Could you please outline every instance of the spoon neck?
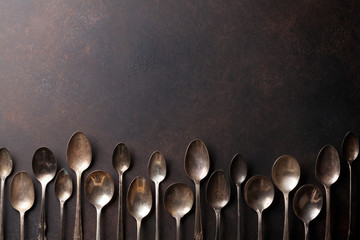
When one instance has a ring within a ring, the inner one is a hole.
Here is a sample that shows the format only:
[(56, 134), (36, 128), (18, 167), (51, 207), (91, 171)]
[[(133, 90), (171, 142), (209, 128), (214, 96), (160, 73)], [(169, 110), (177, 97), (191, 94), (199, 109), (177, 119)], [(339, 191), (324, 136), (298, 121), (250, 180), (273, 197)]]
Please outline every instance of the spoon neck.
[(262, 211), (260, 210), (256, 210), (258, 217), (258, 240), (262, 240)]
[(100, 240), (101, 231), (100, 226), (101, 212), (102, 208), (101, 207), (97, 207), (96, 210), (97, 214), (96, 229), (96, 240)]
[(221, 219), (220, 214), (220, 209), (214, 209), (216, 218), (216, 227), (215, 240), (220, 240), (220, 227), (221, 221), (220, 223)]
[(139, 219), (136, 219), (137, 225), (137, 240), (138, 240), (142, 239), (140, 238), (141, 234), (141, 221), (143, 220)]
[(181, 218), (179, 217), (175, 217), (176, 223), (176, 240), (180, 240), (181, 239), (180, 230), (180, 224)]
[(308, 240), (309, 238), (309, 223), (308, 222), (304, 222), (304, 226), (305, 236), (305, 240)]
[(289, 238), (289, 232), (288, 215), (288, 209), (289, 197), (289, 193), (285, 192), (283, 193), (284, 197), (284, 225), (283, 236), (283, 240), (288, 240)]

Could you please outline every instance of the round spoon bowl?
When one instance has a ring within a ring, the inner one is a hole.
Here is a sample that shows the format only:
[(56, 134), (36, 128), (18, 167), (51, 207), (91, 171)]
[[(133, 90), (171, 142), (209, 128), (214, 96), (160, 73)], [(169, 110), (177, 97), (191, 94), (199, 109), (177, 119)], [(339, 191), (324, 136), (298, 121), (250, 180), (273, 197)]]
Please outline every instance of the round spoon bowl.
[(10, 189), (10, 200), (12, 205), (15, 209), (21, 213), (23, 213), (30, 209), (33, 205), (35, 199), (35, 195), (33, 183), (31, 179), (27, 173), (25, 172), (19, 172), (13, 177)]
[(0, 151), (0, 178), (2, 178), (4, 179), (8, 177), (12, 171), (13, 165), (12, 159), (9, 151), (5, 148), (1, 148)]
[(216, 170), (210, 177), (207, 185), (207, 189), (206, 191), (207, 195), (207, 200), (210, 206), (215, 210), (219, 210), (221, 209), (229, 202), (230, 198), (230, 192), (231, 192), (228, 178), (222, 170)]
[(297, 217), (305, 223), (308, 223), (317, 217), (321, 210), (323, 203), (323, 198), (320, 189), (313, 185), (309, 184), (303, 186), (297, 190), (294, 196), (293, 203), (293, 208), (295, 213)]
[(120, 174), (124, 173), (130, 166), (130, 154), (127, 147), (124, 143), (120, 143), (115, 147), (112, 158), (112, 163), (115, 170)]
[(140, 220), (149, 214), (150, 211), (152, 206), (152, 195), (150, 186), (146, 179), (143, 177), (139, 176), (134, 179), (131, 183), (128, 190), (127, 195), (127, 208), (129, 212), (135, 219)]
[(57, 165), (55, 157), (51, 151), (51, 150), (45, 147), (40, 148), (35, 151), (32, 161), (32, 168), (35, 176), (41, 184), (45, 184), (45, 185), (53, 179), (56, 173), (57, 167)]
[(72, 194), (73, 188), (73, 184), (70, 176), (67, 170), (63, 169), (61, 169), (58, 173), (56, 178), (55, 181), (55, 191), (56, 197), (60, 200), (58, 201), (64, 202), (68, 199), (69, 199)]
[(246, 178), (247, 174), (247, 166), (246, 162), (242, 156), (241, 154), (237, 153), (233, 158), (231, 162), (230, 169), (230, 175), (233, 182), (238, 186), (239, 186), (243, 183)]
[(189, 188), (186, 184), (180, 183), (175, 183), (171, 185), (165, 190), (164, 197), (164, 203), (165, 207), (170, 214), (175, 218), (181, 218), (190, 211), (193, 205), (194, 200), (194, 196), (192, 191), (190, 187)]
[(208, 173), (210, 165), (209, 154), (208, 156), (208, 151), (205, 145), (201, 140), (197, 139), (196, 139), (191, 142), (187, 148), (185, 156), (185, 162), (184, 160), (186, 174), (194, 181), (196, 182), (200, 182), (203, 178), (205, 178)]
[(262, 212), (262, 211), (270, 206), (274, 198), (274, 188), (272, 183), (270, 179), (265, 176), (257, 175), (252, 177), (247, 181), (247, 182), (244, 189), (245, 200), (250, 207), (256, 211), (258, 211)]
[(89, 167), (91, 163), (92, 155), (91, 146), (89, 141), (85, 135), (81, 132), (76, 132), (70, 139), (68, 144), (67, 151), (67, 161), (69, 165), (70, 168), (76, 172), (77, 172), (81, 173)]
[(284, 156), (279, 157), (275, 162), (272, 169), (272, 178), (274, 183), (279, 190), (284, 193), (288, 193), (294, 189), (298, 183), (300, 178), (300, 167), (297, 161), (294, 157), (288, 155), (284, 155)]
[(90, 173), (86, 179), (85, 182), (85, 194), (90, 203), (96, 207), (97, 209), (101, 209), (103, 207), (112, 199), (114, 192), (114, 184), (113, 180), (110, 175), (106, 172), (102, 171), (95, 171), (91, 173)]
[(166, 162), (164, 157), (162, 153), (158, 151), (155, 151), (151, 156), (149, 160), (148, 167), (148, 172), (151, 180), (156, 183), (159, 183), (165, 179), (166, 173)]
[(326, 145), (321, 149), (319, 153), (316, 161), (315, 172), (316, 177), (321, 184), (328, 188), (334, 183), (336, 182), (339, 177), (340, 173), (340, 161), (339, 156), (335, 148), (331, 145)]
[(349, 131), (344, 138), (342, 145), (342, 152), (343, 156), (350, 164), (358, 157), (359, 151), (359, 140), (356, 134), (352, 131)]

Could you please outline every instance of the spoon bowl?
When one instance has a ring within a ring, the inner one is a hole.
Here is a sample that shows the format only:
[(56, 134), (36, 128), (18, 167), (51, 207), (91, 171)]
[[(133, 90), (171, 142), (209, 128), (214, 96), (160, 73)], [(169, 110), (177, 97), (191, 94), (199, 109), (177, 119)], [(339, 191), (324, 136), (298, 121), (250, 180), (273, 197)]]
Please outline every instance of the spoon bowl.
[(186, 184), (180, 183), (175, 183), (171, 185), (165, 190), (164, 197), (164, 203), (165, 207), (170, 214), (176, 219), (176, 239), (179, 240), (181, 239), (180, 234), (180, 221), (182, 217), (190, 211), (193, 205), (194, 198), (192, 190)]
[(0, 178), (1, 182), (0, 191), (0, 240), (4, 240), (3, 221), (3, 209), (4, 203), (3, 205), (4, 199), (4, 191), (5, 181), (12, 171), (13, 165), (12, 159), (9, 151), (5, 148), (1, 148), (0, 151)]

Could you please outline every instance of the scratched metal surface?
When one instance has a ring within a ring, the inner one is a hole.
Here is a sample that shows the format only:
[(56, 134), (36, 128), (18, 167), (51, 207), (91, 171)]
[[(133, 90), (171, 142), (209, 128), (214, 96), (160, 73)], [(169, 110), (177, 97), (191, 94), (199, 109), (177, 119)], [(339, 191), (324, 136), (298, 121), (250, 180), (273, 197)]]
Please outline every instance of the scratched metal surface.
[[(75, 131), (82, 130), (89, 138), (93, 148), (93, 163), (83, 176), (83, 180), (93, 170), (100, 169), (108, 171), (117, 183), (117, 175), (111, 164), (112, 150), (118, 142), (125, 142), (131, 151), (132, 165), (124, 179), (126, 188), (136, 175), (148, 176), (146, 166), (153, 150), (161, 150), (168, 162), (168, 176), (161, 186), (161, 195), (169, 184), (178, 181), (194, 186), (183, 170), (183, 159), (187, 144), (194, 138), (200, 138), (208, 145), (211, 161), (211, 172), (220, 168), (228, 172), (230, 161), (236, 152), (241, 152), (248, 162), (249, 175), (262, 174), (270, 177), (272, 164), (282, 154), (291, 154), (299, 161), (302, 172), (299, 186), (306, 183), (317, 184), (314, 173), (316, 155), (323, 145), (332, 144), (339, 150), (344, 134), (351, 129), (360, 134), (360, 43), (360, 3), (354, 0), (314, 1), (215, 0), (211, 1), (140, 0), (134, 1), (86, 0), (68, 0), (28, 1), (0, 1), (0, 146), (8, 147), (13, 157), (15, 169), (5, 184), (5, 239), (19, 239), (19, 215), (10, 205), (9, 188), (12, 177), (20, 170), (25, 170), (32, 176), (36, 190), (36, 203), (26, 215), (26, 239), (36, 239), (40, 208), (40, 185), (34, 177), (31, 167), (32, 156), (38, 147), (47, 146), (55, 153), (59, 169), (64, 167), (69, 170), (66, 160), (66, 148), (68, 140)], [(347, 198), (348, 176), (347, 165), (343, 160), (340, 179), (332, 188), (332, 217), (333, 239), (345, 239), (347, 228)], [(281, 193), (276, 189), (275, 200), (269, 209), (264, 211), (264, 235), (266, 240), (281, 239), (283, 224), (283, 202)], [(47, 188), (47, 205), (48, 239), (58, 239), (59, 210), (52, 181)], [(235, 188), (233, 184), (231, 201), (223, 211), (222, 239), (236, 239)], [(117, 195), (104, 210), (102, 218), (102, 239), (115, 239)], [(353, 164), (354, 175), (353, 225), (355, 238), (360, 238), (359, 181), (360, 161)], [(95, 239), (95, 209), (82, 195), (84, 239)], [(202, 183), (203, 222), (205, 239), (212, 239), (215, 233), (215, 215), (205, 201), (206, 178)], [(256, 214), (243, 202), (243, 223), (242, 230), (244, 239), (256, 239)], [(175, 222), (165, 210), (161, 207), (161, 239), (174, 239)], [(72, 239), (76, 198), (72, 196), (65, 206), (66, 239)], [(322, 239), (324, 235), (325, 217), (324, 208), (319, 217), (310, 224), (310, 232), (313, 239)], [(142, 240), (154, 239), (155, 215), (153, 210), (143, 222)], [(290, 239), (303, 239), (303, 227), (290, 208)], [(194, 210), (182, 220), (183, 239), (192, 239)], [(126, 210), (125, 219), (126, 239), (135, 239), (136, 222)], [(295, 191), (290, 194), (291, 201)]]

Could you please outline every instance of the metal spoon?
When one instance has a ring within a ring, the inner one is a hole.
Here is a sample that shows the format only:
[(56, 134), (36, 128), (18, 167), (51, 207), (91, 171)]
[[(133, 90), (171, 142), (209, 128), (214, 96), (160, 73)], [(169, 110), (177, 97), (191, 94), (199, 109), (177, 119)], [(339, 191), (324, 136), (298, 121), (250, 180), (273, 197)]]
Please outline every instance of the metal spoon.
[(125, 171), (129, 168), (130, 164), (130, 154), (126, 145), (122, 143), (120, 143), (115, 147), (112, 158), (112, 162), (113, 166), (118, 173), (119, 177), (119, 190), (118, 211), (118, 220), (117, 239), (119, 240), (123, 240), (124, 236), (123, 225), (124, 227), (123, 218), (123, 175)]
[(157, 151), (155, 151), (151, 156), (149, 160), (148, 167), (148, 172), (151, 180), (154, 182), (155, 186), (155, 201), (156, 223), (155, 240), (159, 240), (159, 211), (158, 207), (159, 201), (159, 186), (160, 182), (164, 180), (166, 175), (166, 162), (164, 157), (161, 152)]
[(180, 226), (181, 218), (190, 211), (193, 205), (194, 198), (192, 190), (186, 185), (182, 183), (174, 183), (168, 187), (165, 191), (164, 196), (164, 203), (165, 207), (170, 214), (176, 219), (176, 240), (181, 240), (180, 230)]
[(208, 151), (204, 143), (198, 139), (194, 139), (188, 146), (186, 150), (185, 157), (185, 170), (188, 177), (194, 181), (195, 185), (196, 194), (195, 213), (195, 221), (194, 240), (203, 240), (202, 221), (201, 211), (200, 190), (200, 181), (205, 178), (208, 173), (210, 165), (209, 154), (208, 156)]
[(237, 240), (241, 240), (241, 230), (240, 232), (241, 226), (241, 202), (240, 198), (241, 194), (241, 185), (246, 178), (247, 174), (247, 166), (246, 162), (242, 156), (241, 154), (237, 153), (233, 158), (231, 162), (230, 169), (230, 174), (232, 181), (236, 184), (237, 190), (237, 216), (238, 220), (237, 231)]
[(351, 131), (349, 132), (348, 132), (344, 138), (342, 145), (342, 152), (343, 156), (347, 162), (349, 167), (349, 215), (349, 219), (348, 232), (347, 239), (349, 239), (351, 234), (351, 216), (352, 196), (352, 163), (357, 157), (359, 153), (359, 140), (355, 133)]
[(33, 183), (31, 179), (26, 172), (19, 172), (13, 177), (10, 190), (10, 200), (12, 205), (20, 214), (20, 240), (24, 240), (24, 216), (26, 211), (30, 209), (33, 205), (35, 199), (35, 195)]
[(147, 216), (151, 209), (152, 205), (152, 195), (150, 185), (144, 177), (139, 176), (134, 179), (131, 183), (128, 190), (127, 195), (127, 208), (130, 214), (136, 219), (137, 225), (137, 240), (140, 240), (141, 226), (141, 222), (144, 217)]
[(1, 180), (0, 195), (0, 240), (4, 239), (3, 221), (4, 197), (4, 191), (5, 181), (12, 171), (13, 164), (10, 153), (6, 148), (1, 148), (0, 151), (0, 176)]
[(55, 180), (55, 193), (60, 202), (60, 240), (64, 239), (63, 238), (63, 220), (64, 204), (67, 199), (72, 195), (73, 187), (72, 180), (69, 174), (66, 169), (61, 169), (58, 173)]
[(216, 170), (210, 177), (207, 186), (207, 200), (210, 206), (214, 209), (216, 217), (216, 227), (215, 240), (220, 240), (221, 238), (220, 230), (221, 218), (221, 209), (229, 202), (230, 198), (230, 193), (231, 193), (229, 181), (225, 174), (222, 170)]
[(326, 221), (325, 240), (331, 240), (330, 212), (330, 186), (338, 180), (340, 173), (340, 162), (338, 153), (335, 148), (331, 145), (325, 145), (320, 151), (317, 158), (316, 162), (315, 173), (316, 177), (320, 183), (324, 186), (326, 195)]
[(309, 240), (309, 232), (308, 230), (309, 226), (309, 222), (316, 218), (320, 212), (323, 204), (323, 198), (320, 189), (313, 185), (309, 184), (303, 186), (297, 190), (294, 196), (293, 203), (293, 208), (295, 213), (298, 218), (302, 220), (304, 224), (305, 234), (305, 240)]
[(262, 213), (264, 209), (268, 208), (271, 204), (274, 198), (274, 188), (272, 183), (270, 179), (265, 176), (257, 175), (250, 178), (247, 182), (244, 189), (245, 200), (250, 207), (255, 210), (258, 216), (258, 240), (262, 240)]
[(41, 147), (35, 151), (32, 161), (32, 166), (33, 172), (37, 180), (41, 183), (42, 191), (41, 203), (40, 218), (39, 231), (39, 235), (38, 239), (42, 240), (46, 239), (46, 223), (45, 202), (46, 188), (48, 183), (53, 179), (56, 173), (57, 167), (57, 163), (55, 158), (51, 150), (45, 147)]
[(96, 237), (96, 240), (100, 240), (101, 236), (100, 225), (101, 209), (112, 199), (114, 192), (114, 184), (113, 180), (110, 175), (106, 172), (102, 171), (95, 171), (90, 173), (88, 177), (86, 178), (85, 183), (85, 194), (91, 204), (95, 206), (97, 213)]
[(297, 161), (293, 156), (285, 155), (278, 158), (273, 165), (272, 170), (272, 177), (273, 181), (276, 186), (283, 194), (285, 206), (284, 223), (283, 240), (289, 240), (289, 231), (288, 216), (288, 212), (289, 192), (293, 190), (299, 182), (300, 176), (300, 167)]
[(82, 232), (81, 209), (81, 198), (80, 194), (81, 184), (81, 176), (84, 170), (88, 168), (91, 163), (92, 155), (91, 146), (89, 141), (85, 135), (81, 132), (76, 132), (70, 139), (67, 148), (67, 161), (70, 167), (76, 174), (77, 185), (76, 198), (76, 209), (75, 220), (74, 235), (73, 240), (83, 240)]

